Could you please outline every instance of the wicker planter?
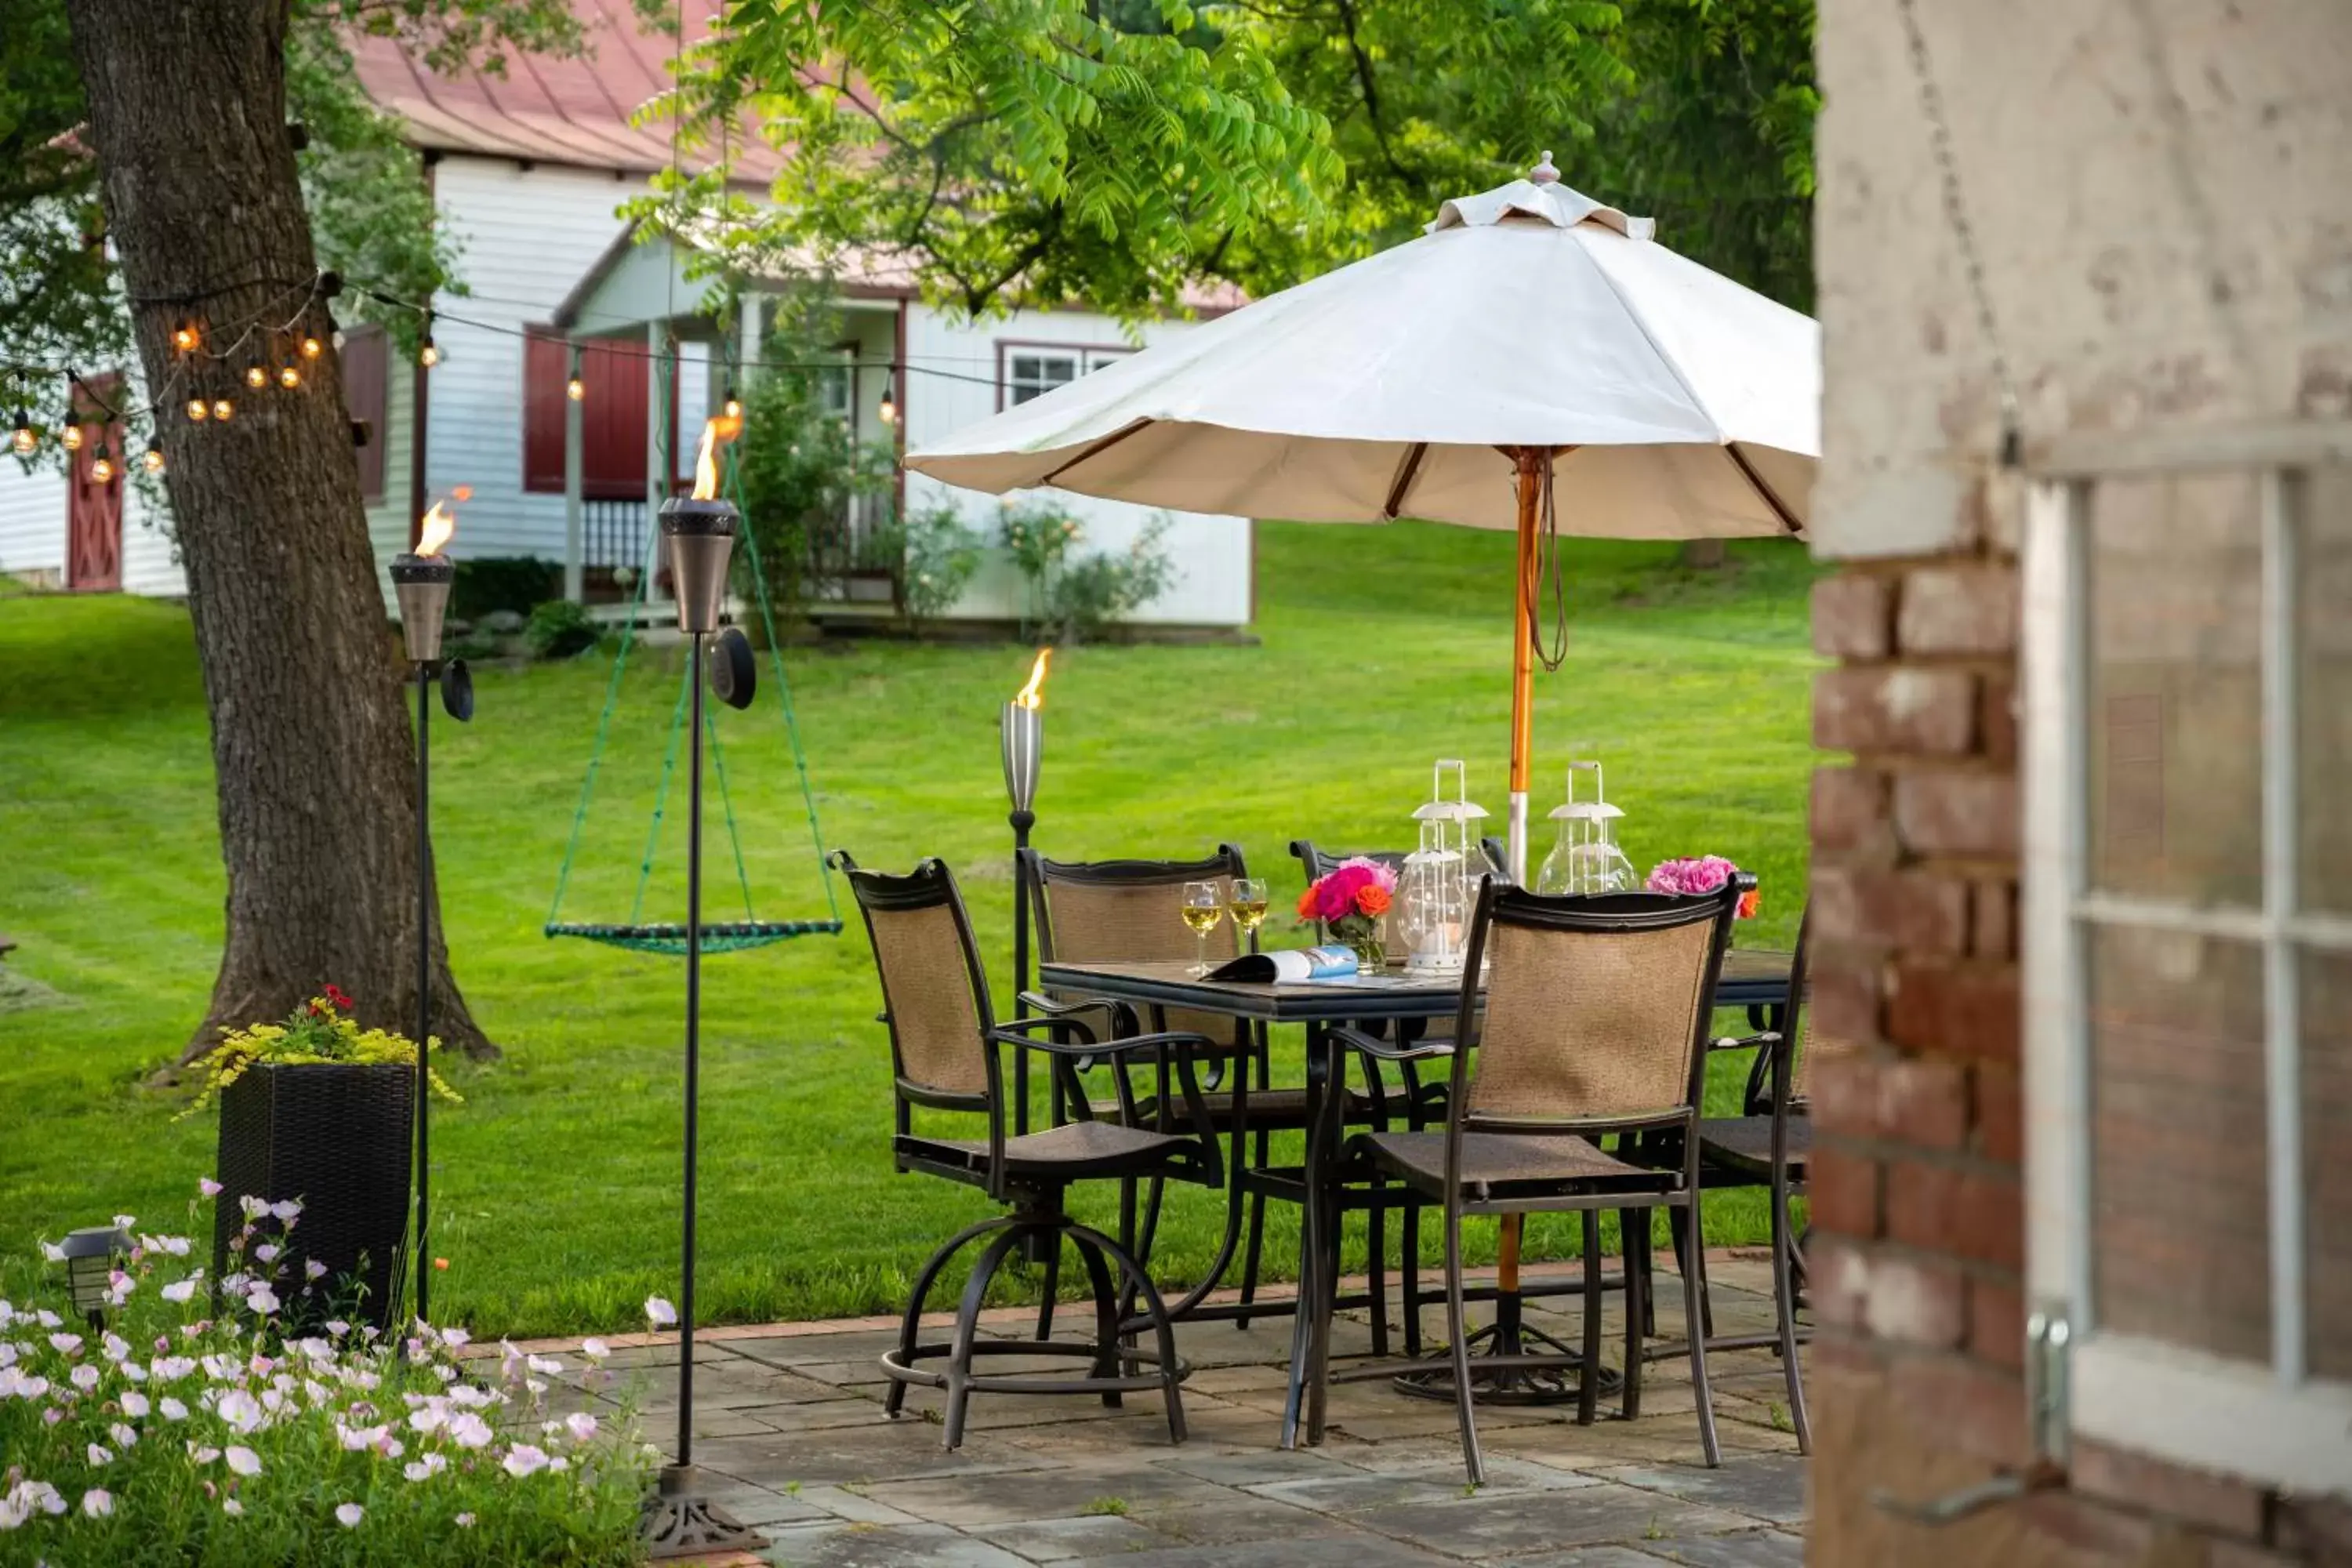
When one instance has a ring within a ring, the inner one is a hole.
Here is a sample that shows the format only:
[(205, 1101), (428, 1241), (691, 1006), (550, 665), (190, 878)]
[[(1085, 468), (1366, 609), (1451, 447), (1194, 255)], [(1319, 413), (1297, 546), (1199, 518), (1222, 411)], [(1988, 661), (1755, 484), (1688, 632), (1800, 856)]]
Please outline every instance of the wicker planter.
[[(251, 1065), (221, 1096), (214, 1278), (226, 1269), (226, 1247), (244, 1224), (241, 1197), (301, 1201), (303, 1209), (289, 1239), (277, 1287), (289, 1325), (322, 1320), (331, 1305), (351, 1320), (389, 1327), (402, 1279), (410, 1190), (415, 1069), (403, 1065)], [(327, 1269), (308, 1298), (301, 1297), (307, 1260), (316, 1260)], [(276, 1222), (263, 1221), (261, 1233), (275, 1233)]]

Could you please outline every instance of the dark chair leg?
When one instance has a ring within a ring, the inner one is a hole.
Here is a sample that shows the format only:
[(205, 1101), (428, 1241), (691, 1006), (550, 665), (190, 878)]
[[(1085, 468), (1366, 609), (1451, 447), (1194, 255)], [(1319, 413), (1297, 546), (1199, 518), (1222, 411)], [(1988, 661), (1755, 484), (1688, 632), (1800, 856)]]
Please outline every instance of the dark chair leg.
[(1187, 1438), (1180, 1391), (1182, 1369), (1176, 1353), (1172, 1330), (1163, 1300), (1136, 1259), (1122, 1247), (1096, 1233), (1087, 1233), (1084, 1227), (1075, 1227), (1074, 1234), (1087, 1234), (1118, 1263), (1128, 1278), (1139, 1281), (1143, 1301), (1154, 1331), (1171, 1442), (1181, 1445)]
[[(1165, 1192), (1165, 1182), (1154, 1177), (1150, 1183), (1139, 1227), (1131, 1237), (1123, 1235), (1122, 1241), (1130, 1250), (1135, 1258), (1147, 1263), (1152, 1254)], [(1131, 1317), (1140, 1275), (1129, 1279), (1122, 1286), (1119, 1306), (1122, 1320)]]
[(967, 1282), (961, 1301), (946, 1376), (945, 1448), (953, 1451), (961, 1442), (971, 1390), (972, 1347), (976, 1338), (977, 1318), (984, 1301), (987, 1287), (1012, 1250), (1034, 1224), (1018, 1218), (984, 1250)]
[(1369, 1294), (1370, 1299), (1370, 1352), (1375, 1358), (1385, 1358), (1389, 1352), (1389, 1327), (1387, 1316), (1386, 1257), (1386, 1215), (1388, 1206), (1382, 1200), (1388, 1184), (1377, 1174), (1370, 1181), (1371, 1201), (1367, 1212)]
[[(1260, 1273), (1265, 1223), (1267, 1198), (1262, 1191), (1252, 1194), (1248, 1236), (1239, 1301), (1235, 1321), (1237, 1329), (1247, 1330), (1252, 1316), (1247, 1310), (1254, 1300)], [(1264, 1166), (1265, 1159), (1262, 1151), (1260, 1163)]]
[[(1620, 1210), (1624, 1262), (1626, 1326), (1621, 1411), (1624, 1419), (1633, 1420), (1640, 1416), (1645, 1338), (1650, 1333), (1651, 1297), (1646, 1243), (1651, 1210)], [(1635, 1236), (1637, 1224), (1642, 1243), (1641, 1255), (1637, 1264)]]
[(1460, 1434), (1467, 1479), (1471, 1486), (1484, 1485), (1483, 1467), (1475, 1431), (1464, 1297), (1461, 1238), (1461, 1215), (1452, 1202), (1448, 1202), (1444, 1217), (1445, 1279), (1447, 1318)]
[(1035, 1336), (1040, 1341), (1050, 1340), (1055, 1313), (1061, 1250), (1061, 1234), (1056, 1230), (1046, 1234), (1044, 1244), (1050, 1247), (1043, 1258), (1042, 1291)]
[(1685, 1303), (1686, 1340), (1705, 1460), (1710, 1468), (1719, 1467), (1721, 1459), (1706, 1368), (1706, 1289), (1703, 1255), (1703, 1227), (1697, 1212), (1698, 1194), (1693, 1190), (1689, 1222), (1683, 1226), (1679, 1256), (1683, 1271)]
[(1598, 1210), (1583, 1210), (1581, 1232), (1583, 1260), (1582, 1366), (1580, 1373), (1577, 1419), (1580, 1425), (1591, 1426), (1597, 1417), (1602, 1331), (1601, 1313), (1602, 1290), (1600, 1215)]
[[(1621, 1211), (1621, 1226), (1626, 1240), (1628, 1275), (1638, 1270), (1643, 1281), (1641, 1334), (1646, 1338), (1656, 1338), (1653, 1236), (1654, 1210)], [(1638, 1218), (1637, 1229), (1633, 1224)]]
[(1423, 1206), (1412, 1188), (1404, 1187), (1406, 1196), (1401, 1214), (1400, 1284), (1403, 1322), (1403, 1353), (1407, 1359), (1419, 1359), (1422, 1354), (1421, 1318), (1423, 1303), (1418, 1276), (1420, 1247), (1420, 1214)]
[[(1014, 1224), (1010, 1217), (1000, 1216), (974, 1224), (957, 1233), (934, 1252), (920, 1269), (911, 1288), (908, 1306), (902, 1319), (898, 1356), (902, 1365), (913, 1365), (912, 1357), (917, 1345), (919, 1321), (929, 1293), (948, 1261), (971, 1241), (990, 1231)], [(901, 1411), (908, 1384), (893, 1378), (886, 1394), (885, 1407), (887, 1415), (895, 1418)]]
[[(1073, 1226), (1067, 1234), (1087, 1273), (1092, 1298), (1096, 1310), (1096, 1356), (1090, 1374), (1102, 1379), (1119, 1375), (1120, 1321), (1118, 1289), (1103, 1254), (1087, 1227)], [(1108, 1389), (1100, 1395), (1106, 1408), (1121, 1408), (1123, 1402), (1121, 1393)]]
[(1774, 1291), (1780, 1352), (1792, 1425), (1802, 1454), (1811, 1453), (1810, 1429), (1799, 1359), (1793, 1255), (1795, 1246), (1789, 1211), (1788, 1175), (1785, 1164), (1775, 1169), (1771, 1184), (1771, 1237), (1774, 1269)]

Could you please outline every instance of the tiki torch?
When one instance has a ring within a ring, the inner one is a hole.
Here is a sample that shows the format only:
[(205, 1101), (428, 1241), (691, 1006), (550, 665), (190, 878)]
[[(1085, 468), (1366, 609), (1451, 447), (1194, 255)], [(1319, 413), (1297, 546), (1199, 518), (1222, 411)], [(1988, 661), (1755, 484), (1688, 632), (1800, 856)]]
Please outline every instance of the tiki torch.
[[(1042, 689), (1053, 651), (1049, 647), (1038, 652), (1026, 683), (1003, 709), (1001, 742), (1003, 767), (1011, 808), (1009, 817), (1015, 846), (1014, 879), (1013, 996), (1016, 1018), (1026, 1016), (1023, 996), (1029, 984), (1030, 900), (1024, 855), (1034, 819), (1033, 808), (1042, 758)], [(1025, 1049), (1015, 1051), (1015, 1135), (1027, 1133), (1029, 1116), (1029, 1054)]]
[(441, 661), (441, 647), (447, 605), (454, 580), (454, 563), (443, 552), (454, 534), (455, 519), (444, 504), (436, 500), (421, 521), (415, 551), (397, 555), (390, 564), (407, 658), (413, 666), (416, 705), (415, 804), (417, 850), (416, 920), (415, 1237), (415, 1318), (428, 1321), (431, 1253), (428, 1239), (429, 1205), (428, 1064), (433, 996), (431, 930), (433, 878), (429, 825), (429, 691), (438, 675), (444, 705), (451, 717), (463, 723), (472, 716), (473, 698), (469, 674), (463, 660)]
[[(663, 503), (659, 527), (669, 552), (679, 628), (689, 639), (691, 708), (689, 752), (682, 1258), (678, 1314), (680, 1336), (678, 1424), (675, 1459), (660, 1474), (656, 1490), (646, 1503), (640, 1527), (652, 1557), (659, 1559), (764, 1546), (765, 1541), (704, 1495), (691, 1458), (694, 1363), (702, 860), (706, 668), (721, 700), (740, 710), (752, 700), (754, 660), (740, 629), (719, 630), (731, 552), (740, 520), (734, 505), (718, 495), (717, 446), (724, 432), (715, 419), (704, 426), (691, 495)], [(717, 665), (708, 664), (713, 636), (719, 640)]]

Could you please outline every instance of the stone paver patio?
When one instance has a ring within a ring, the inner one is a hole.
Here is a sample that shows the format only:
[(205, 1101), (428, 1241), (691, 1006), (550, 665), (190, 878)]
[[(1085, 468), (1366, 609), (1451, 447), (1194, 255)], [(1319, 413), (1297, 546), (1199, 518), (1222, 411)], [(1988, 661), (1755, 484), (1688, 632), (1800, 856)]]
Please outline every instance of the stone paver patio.
[[(939, 1392), (912, 1389), (903, 1419), (884, 1417), (878, 1356), (896, 1332), (881, 1320), (713, 1329), (698, 1337), (696, 1458), (718, 1500), (772, 1540), (763, 1560), (811, 1568), (1016, 1568), (1032, 1563), (1165, 1568), (1269, 1563), (1386, 1568), (1500, 1560), (1519, 1568), (1793, 1568), (1801, 1562), (1806, 1470), (1790, 1430), (1779, 1363), (1769, 1352), (1727, 1352), (1710, 1359), (1725, 1465), (1705, 1468), (1685, 1362), (1652, 1363), (1642, 1419), (1578, 1427), (1560, 1409), (1484, 1409), (1479, 1419), (1490, 1480), (1475, 1497), (1465, 1487), (1452, 1405), (1402, 1395), (1383, 1380), (1333, 1387), (1329, 1438), (1320, 1448), (1285, 1453), (1276, 1445), (1290, 1325), (1282, 1318), (1183, 1327), (1179, 1350), (1195, 1368), (1183, 1391), (1190, 1441), (1171, 1445), (1157, 1395), (1130, 1395), (1120, 1411), (1080, 1396), (975, 1395), (962, 1448), (942, 1450)], [(675, 1424), (676, 1352), (667, 1337), (614, 1336), (614, 1386), (571, 1397), (592, 1410), (634, 1400), (651, 1440), (667, 1447)], [(1769, 1329), (1769, 1269), (1755, 1258), (1717, 1254), (1709, 1264), (1718, 1335)], [(1334, 1328), (1338, 1351), (1362, 1356), (1370, 1331), (1360, 1316)], [(1662, 1279), (1659, 1332), (1680, 1335), (1679, 1289)], [(991, 1312), (986, 1331), (1018, 1338), (1034, 1313)], [(1538, 1310), (1530, 1318), (1572, 1342), (1567, 1321)], [(1618, 1296), (1611, 1296), (1610, 1345), (1616, 1353)], [(1443, 1337), (1442, 1308), (1427, 1318), (1433, 1337)]]

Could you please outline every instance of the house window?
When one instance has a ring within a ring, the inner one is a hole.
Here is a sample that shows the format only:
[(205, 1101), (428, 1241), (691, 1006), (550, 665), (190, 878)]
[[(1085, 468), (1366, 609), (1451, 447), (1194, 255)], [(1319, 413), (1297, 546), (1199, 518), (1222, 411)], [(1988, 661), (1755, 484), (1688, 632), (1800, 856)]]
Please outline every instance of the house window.
[(1000, 398), (1004, 407), (1021, 405), (1126, 356), (1131, 351), (1122, 348), (1019, 344), (1000, 345), (1001, 381)]
[(383, 500), (386, 484), (386, 450), (389, 396), (389, 364), (386, 337), (380, 326), (365, 325), (347, 328), (340, 353), (340, 365), (347, 411), (350, 418), (366, 426), (366, 439), (355, 448), (363, 499), (371, 505)]
[[(647, 489), (647, 363), (643, 343), (581, 344), (583, 497), (602, 500), (643, 498)], [(527, 492), (562, 494), (565, 489), (565, 440), (571, 345), (551, 329), (534, 328), (526, 341), (523, 386), (524, 488)]]
[(2254, 430), (2061, 442), (2029, 506), (2025, 546), (2027, 1065), (2030, 1290), (2069, 1326), (2068, 1418), (2073, 1434), (2270, 1485), (2323, 1489), (2340, 1483), (2352, 1404), (2352, 1166), (2340, 1142), (2352, 1109), (2352, 468), (2335, 461), (2352, 431), (2291, 425)]

